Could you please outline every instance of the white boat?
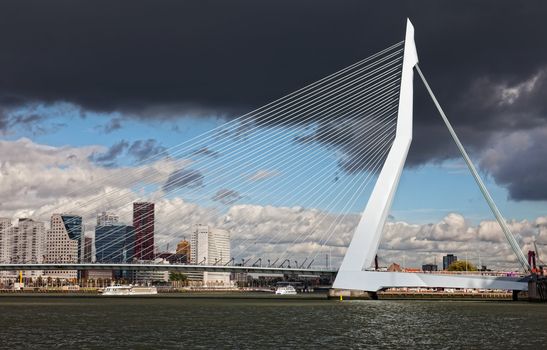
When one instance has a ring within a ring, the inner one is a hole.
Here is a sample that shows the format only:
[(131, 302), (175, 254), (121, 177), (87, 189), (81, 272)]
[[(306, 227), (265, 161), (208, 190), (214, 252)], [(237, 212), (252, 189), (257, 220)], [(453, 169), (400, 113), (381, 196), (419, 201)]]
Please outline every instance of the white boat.
[(157, 294), (157, 288), (153, 286), (150, 287), (146, 286), (119, 285), (118, 285), (107, 286), (102, 292), (102, 295), (109, 296), (117, 296), (140, 295), (150, 295)]
[(289, 285), (285, 285), (287, 286), (278, 286), (275, 292), (276, 295), (295, 295), (297, 294), (296, 290), (293, 286)]

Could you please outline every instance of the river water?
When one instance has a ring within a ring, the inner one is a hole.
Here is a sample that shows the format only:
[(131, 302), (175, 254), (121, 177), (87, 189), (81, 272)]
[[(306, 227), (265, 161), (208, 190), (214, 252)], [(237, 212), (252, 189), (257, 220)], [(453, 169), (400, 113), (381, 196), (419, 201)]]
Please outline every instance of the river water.
[(276, 299), (268, 298), (201, 298), (175, 297), (119, 298), (67, 296), (0, 296), (0, 349), (38, 348), (91, 349), (148, 349), (153, 348), (192, 349), (196, 348), (211, 349), (322, 348), (326, 349), (349, 348), (388, 349), (428, 348), (435, 349), (508, 349), (520, 347), (543, 349), (547, 347), (547, 305), (521, 302), (465, 301), (363, 301), (309, 300), (301, 298)]

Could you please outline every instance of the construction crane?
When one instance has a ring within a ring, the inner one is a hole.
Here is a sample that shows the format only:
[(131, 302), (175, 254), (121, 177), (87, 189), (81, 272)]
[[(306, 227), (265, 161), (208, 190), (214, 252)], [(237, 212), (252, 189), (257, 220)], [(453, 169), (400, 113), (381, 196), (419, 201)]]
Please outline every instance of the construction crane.
[(543, 245), (547, 245), (547, 244), (543, 243), (538, 243), (537, 240), (537, 236), (538, 238), (541, 234), (541, 226), (543, 226), (539, 224), (537, 225), (536, 226), (538, 231), (536, 236), (534, 237), (533, 238), (533, 244), (535, 253), (535, 257), (541, 270), (545, 265), (545, 264), (541, 259), (537, 245), (538, 244)]
[[(533, 242), (536, 258), (539, 263), (543, 266), (545, 266), (545, 264), (541, 259), (539, 253), (539, 251), (537, 247), (537, 243), (535, 239), (534, 238)], [(547, 244), (543, 243), (538, 243), (541, 245), (547, 245)]]

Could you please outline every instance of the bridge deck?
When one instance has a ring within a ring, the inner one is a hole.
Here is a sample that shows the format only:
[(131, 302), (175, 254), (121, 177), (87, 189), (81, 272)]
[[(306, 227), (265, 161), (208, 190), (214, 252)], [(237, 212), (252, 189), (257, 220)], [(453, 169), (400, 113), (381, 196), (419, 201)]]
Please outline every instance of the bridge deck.
[(457, 275), (422, 273), (394, 272), (362, 271), (341, 271), (337, 275), (333, 287), (339, 289), (348, 289), (368, 291), (374, 292), (388, 288), (399, 288), (412, 287), (433, 288), (486, 289), (517, 290), (522, 291), (528, 290), (528, 276), (500, 276), (478, 275), (465, 274)]
[(127, 270), (150, 271), (170, 271), (219, 272), (263, 273), (280, 274), (313, 275), (327, 275), (331, 276), (336, 274), (337, 270), (317, 269), (289, 268), (250, 266), (227, 266), (205, 265), (175, 264), (115, 264), (93, 263), (45, 263), (43, 264), (0, 264), (0, 270), (81, 270)]

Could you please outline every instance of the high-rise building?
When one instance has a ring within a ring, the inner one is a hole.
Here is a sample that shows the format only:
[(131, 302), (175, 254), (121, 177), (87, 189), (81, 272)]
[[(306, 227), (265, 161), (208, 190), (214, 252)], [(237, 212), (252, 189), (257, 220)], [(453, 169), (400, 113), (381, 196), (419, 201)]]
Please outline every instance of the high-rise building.
[(93, 256), (93, 237), (85, 235), (84, 240), (84, 246), (82, 262), (85, 263), (90, 263), (94, 261)]
[(210, 263), (219, 264), (225, 264), (229, 262), (231, 258), (231, 254), (230, 235), (228, 231), (214, 228), (210, 230), (209, 249)]
[(154, 227), (155, 223), (154, 212), (154, 203), (144, 202), (133, 203), (133, 225), (135, 233), (135, 248), (134, 254), (137, 260), (154, 260)]
[[(83, 270), (80, 277), (87, 280), (101, 280), (106, 283), (113, 278), (112, 270), (104, 270)], [(94, 237), (86, 235), (85, 234), (84, 241), (83, 255), (82, 262), (85, 263), (91, 263), (95, 261), (94, 248)]]
[(17, 226), (11, 228), (11, 263), (42, 263), (45, 252), (45, 236), (46, 232), (44, 222), (38, 222), (28, 218), (20, 218)]
[(190, 242), (184, 239), (177, 244), (176, 253), (180, 258), (180, 263), (188, 263), (190, 260)]
[(190, 261), (191, 264), (206, 264), (208, 257), (208, 248), (209, 226), (200, 224), (195, 224), (191, 235), (190, 246), (191, 246)]
[(12, 223), (10, 218), (0, 218), (0, 263), (9, 263), (11, 256), (10, 252), (11, 244), (10, 239)]
[(103, 211), (103, 212), (97, 215), (97, 226), (108, 226), (117, 224), (119, 221), (119, 216), (114, 213), (105, 211)]
[[(196, 224), (193, 229), (190, 243), (191, 247), (190, 251), (191, 263), (195, 264), (218, 265), (224, 265), (230, 261), (230, 236), (228, 231), (219, 229), (211, 229), (206, 225)], [(230, 273), (203, 272), (203, 283), (207, 285), (223, 285), (225, 286), (230, 284)]]
[[(11, 219), (7, 218), (0, 218), (0, 263), (10, 263), (10, 229), (12, 226)], [(0, 278), (9, 277), (14, 274), (10, 271), (0, 271)]]
[[(45, 262), (52, 263), (76, 263), (81, 261), (83, 246), (83, 234), (82, 219), (80, 216), (60, 214), (53, 214), (51, 218), (51, 224), (50, 229), (46, 235), (46, 247)], [(74, 270), (70, 270), (64, 271), (59, 270), (55, 271), (45, 271), (48, 276), (60, 278), (76, 278), (78, 273)]]
[(457, 261), (457, 256), (456, 256), (452, 254), (448, 254), (445, 256), (443, 256), (443, 270), (447, 270), (449, 266), (453, 263)]
[(95, 256), (97, 262), (106, 263), (117, 263), (128, 262), (134, 257), (135, 235), (133, 227), (121, 224), (111, 224), (113, 225), (97, 226), (95, 230)]
[[(45, 238), (46, 232), (44, 222), (38, 222), (28, 218), (19, 218), (17, 226), (12, 226), (10, 219), (0, 219), (0, 260), (7, 263), (42, 263), (45, 252)], [(43, 271), (24, 271), (24, 277), (35, 277), (41, 275)], [(10, 274), (2, 274), (7, 277)]]

